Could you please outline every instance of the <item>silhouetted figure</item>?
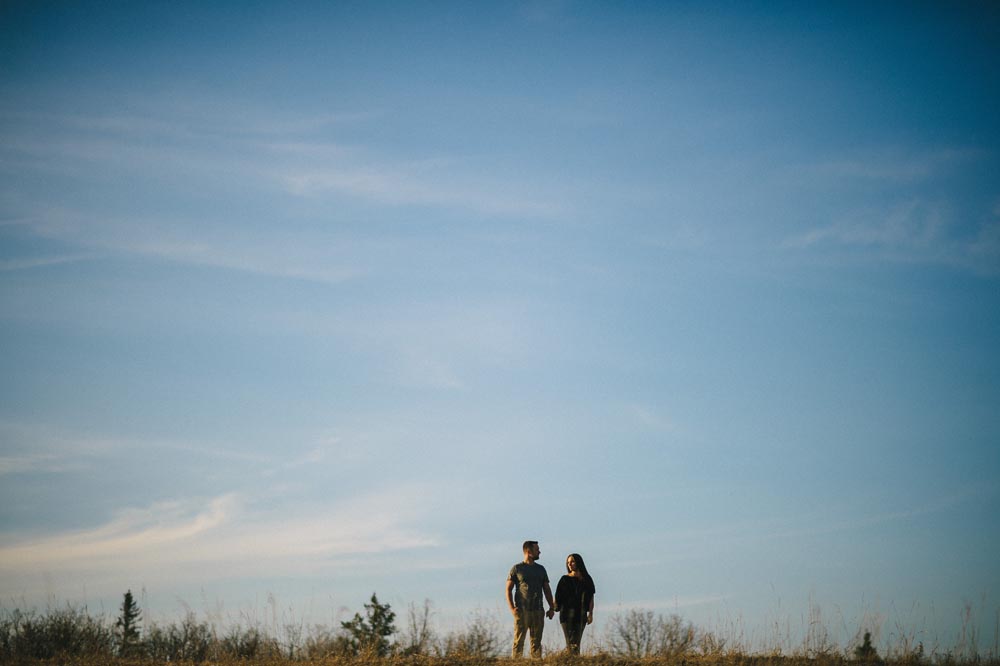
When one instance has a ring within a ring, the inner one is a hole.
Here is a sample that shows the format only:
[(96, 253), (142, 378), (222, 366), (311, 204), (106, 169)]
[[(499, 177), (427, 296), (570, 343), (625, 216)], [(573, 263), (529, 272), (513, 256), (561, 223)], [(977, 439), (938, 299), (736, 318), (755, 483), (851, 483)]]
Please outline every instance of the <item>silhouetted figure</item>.
[[(544, 567), (536, 562), (540, 557), (540, 549), (537, 541), (525, 541), (522, 547), (524, 559), (512, 567), (507, 577), (505, 597), (514, 619), (514, 638), (512, 652), (512, 658), (519, 658), (523, 656), (524, 641), (526, 633), (530, 633), (531, 657), (541, 658), (542, 654), (541, 644), (545, 615), (550, 619), (554, 616), (553, 599), (548, 577)], [(547, 614), (543, 606), (543, 595), (549, 606)]]
[(583, 559), (579, 554), (573, 553), (568, 556), (566, 562), (567, 574), (562, 576), (558, 583), (555, 598), (555, 604), (565, 638), (568, 652), (572, 654), (579, 654), (584, 628), (593, 621), (594, 597), (596, 591), (593, 579), (589, 574)]

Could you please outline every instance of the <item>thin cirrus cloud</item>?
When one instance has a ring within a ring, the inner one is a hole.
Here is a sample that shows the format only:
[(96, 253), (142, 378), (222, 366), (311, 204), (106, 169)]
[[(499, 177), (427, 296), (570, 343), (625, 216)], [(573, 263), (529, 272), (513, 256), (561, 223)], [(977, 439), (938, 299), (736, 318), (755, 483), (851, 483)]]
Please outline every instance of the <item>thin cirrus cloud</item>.
[[(863, 156), (851, 155), (799, 166), (781, 185), (785, 189), (818, 192), (824, 196), (834, 194), (842, 201), (863, 200), (865, 204), (844, 208), (831, 214), (825, 222), (814, 223), (803, 231), (785, 236), (779, 246), (786, 251), (836, 250), (873, 253), (877, 258), (901, 262), (948, 265), (963, 270), (990, 275), (1000, 269), (1000, 215), (980, 201), (968, 201), (946, 193), (950, 182), (957, 178), (975, 178), (991, 157), (990, 152), (972, 147), (951, 146), (935, 150), (875, 151)], [(877, 187), (878, 197), (872, 197), (872, 187)]]
[(994, 215), (977, 225), (973, 231), (962, 232), (948, 205), (919, 199), (913, 199), (884, 208), (877, 208), (857, 211), (828, 225), (815, 227), (805, 232), (788, 237), (780, 244), (784, 250), (817, 250), (825, 248), (838, 248), (875, 251), (880, 258), (906, 262), (943, 264), (982, 274), (994, 274), (1000, 270), (1000, 215)]
[(331, 284), (339, 284), (362, 275), (366, 271), (349, 255), (350, 247), (318, 242), (314, 239), (279, 230), (262, 235), (247, 231), (237, 235), (214, 229), (211, 225), (197, 226), (178, 220), (104, 217), (59, 207), (41, 206), (19, 223), (36, 237), (86, 248), (85, 252), (53, 258), (49, 261), (11, 260), (9, 267), (0, 262), (0, 270), (22, 270), (32, 267), (92, 259), (111, 253), (155, 258), (176, 263), (221, 268), (246, 273)]
[(375, 112), (360, 112), (308, 114), (283, 114), (272, 111), (262, 111), (216, 97), (200, 99), (196, 97), (128, 99), (126, 95), (119, 103), (137, 107), (137, 113), (100, 112), (56, 113), (28, 113), (10, 109), (0, 109), (0, 120), (5, 126), (25, 129), (42, 130), (28, 133), (36, 138), (30, 142), (23, 140), (21, 146), (59, 146), (58, 137), (89, 137), (128, 143), (138, 139), (148, 148), (150, 139), (159, 139), (182, 145), (187, 141), (203, 147), (205, 140), (253, 141), (266, 139), (270, 141), (286, 139), (291, 141), (318, 133), (378, 120), (382, 114)]
[(816, 180), (823, 183), (834, 184), (855, 181), (870, 181), (893, 185), (916, 183), (943, 176), (971, 165), (988, 156), (988, 152), (975, 148), (954, 146), (935, 150), (912, 151), (904, 154), (875, 153), (861, 157), (847, 156), (796, 167), (796, 180)]
[(894, 206), (887, 210), (881, 208), (859, 212), (827, 226), (818, 227), (786, 239), (785, 247), (806, 248), (829, 243), (860, 246), (879, 246), (889, 248), (925, 248), (930, 249), (939, 245), (946, 230), (945, 214), (941, 207), (918, 200), (912, 200)]
[(375, 166), (353, 165), (338, 165), (315, 169), (292, 169), (289, 173), (279, 176), (289, 193), (299, 196), (314, 196), (332, 193), (349, 195), (393, 206), (409, 205), (432, 206), (465, 209), (488, 215), (512, 214), (536, 217), (554, 217), (565, 213), (565, 204), (553, 198), (543, 198), (524, 192), (522, 187), (507, 183), (459, 183), (454, 174), (427, 168), (412, 169), (402, 165), (387, 164)]
[[(347, 148), (326, 140), (302, 141), (320, 130), (345, 122), (341, 117), (255, 119), (227, 124), (200, 119), (196, 125), (184, 118), (149, 118), (129, 116), (59, 116), (41, 118), (42, 127), (5, 137), (2, 161), (28, 169), (83, 174), (91, 172), (87, 165), (121, 168), (153, 178), (174, 175), (226, 181), (240, 180), (274, 188), (296, 197), (337, 195), (355, 197), (390, 206), (412, 205), (454, 208), (490, 215), (512, 214), (546, 218), (565, 214), (567, 204), (551, 193), (533, 191), (524, 184), (484, 174), (468, 180), (469, 165), (449, 157), (434, 157), (410, 163), (372, 157), (363, 145)], [(350, 114), (350, 123), (378, 121), (377, 114)]]
[(57, 427), (48, 424), (15, 422), (0, 418), (0, 475), (33, 472), (54, 472), (90, 470), (97, 460), (116, 450), (127, 447), (130, 443), (106, 437), (95, 437), (68, 433)]
[(209, 111), (207, 100), (200, 108), (178, 109), (172, 116), (123, 114), (50, 116), (51, 120), (65, 127), (116, 135), (159, 136), (175, 139), (202, 139), (206, 137), (251, 137), (296, 136), (324, 130), (340, 125), (376, 118), (378, 114), (368, 113), (325, 114), (280, 117), (243, 111), (223, 114)]
[(158, 450), (182, 453), (186, 458), (194, 456), (233, 463), (274, 464), (273, 457), (238, 448), (227, 448), (218, 444), (181, 440), (140, 439), (112, 436), (96, 436), (70, 432), (60, 427), (42, 423), (21, 423), (0, 419), (0, 439), (4, 444), (4, 451), (0, 452), (0, 475), (30, 472), (57, 472), (89, 470), (106, 466), (109, 460), (128, 452)]
[(5, 260), (0, 261), (0, 272), (13, 272), (80, 262), (94, 259), (97, 255), (90, 253), (78, 253), (68, 255), (44, 256), (29, 258)]
[[(21, 171), (97, 179), (99, 184), (119, 170), (145, 187), (173, 186), (196, 179), (201, 187), (285, 195), (285, 205), (253, 214), (279, 216), (283, 224), (262, 236), (248, 225), (234, 235), (232, 225), (243, 221), (221, 218), (193, 223), (159, 217), (147, 210), (104, 210), (33, 200), (25, 193), (7, 192), (7, 196), (20, 210), (18, 224), (38, 237), (73, 244), (87, 252), (102, 250), (277, 277), (336, 284), (367, 274), (371, 253), (356, 247), (366, 236), (330, 238), (296, 227), (296, 200), (315, 199), (324, 206), (348, 198), (390, 208), (419, 206), (482, 215), (514, 215), (534, 219), (561, 217), (566, 211), (565, 197), (556, 190), (477, 169), (460, 158), (440, 157), (403, 161), (377, 156), (363, 146), (345, 147), (325, 139), (311, 144), (287, 127), (315, 128), (322, 122), (282, 123), (277, 121), (270, 134), (235, 136), (208, 128), (203, 137), (180, 120), (103, 117), (49, 118), (58, 131), (48, 132), (34, 126), (22, 135), (5, 137), (0, 161)], [(68, 254), (34, 260), (19, 259), (0, 264), (0, 271), (11, 271), (82, 258)], [(139, 140), (143, 127), (163, 141)], [(268, 123), (256, 120), (254, 126), (269, 127)], [(338, 218), (349, 214), (335, 208)]]
[(63, 456), (50, 453), (36, 453), (21, 455), (0, 455), (0, 476), (37, 472), (50, 473), (59, 473), (84, 470), (88, 467), (81, 462), (68, 460)]
[(201, 502), (192, 501), (159, 503), (148, 507), (122, 511), (115, 519), (94, 529), (66, 532), (12, 544), (9, 534), (0, 550), (0, 578), (5, 581), (3, 592), (17, 594), (34, 579), (54, 575), (90, 574), (98, 579), (128, 576), (145, 580), (202, 580), (207, 570), (217, 577), (273, 575), (277, 572), (301, 572), (302, 568), (330, 568), (346, 557), (436, 546), (436, 539), (412, 526), (427, 508), (426, 495), (417, 489), (398, 488), (384, 492), (374, 492), (331, 506), (303, 506), (272, 515), (256, 512), (244, 497), (232, 492)]
[(235, 509), (235, 496), (227, 495), (212, 499), (204, 510), (188, 515), (184, 507), (176, 503), (158, 504), (139, 510), (134, 509), (125, 511), (112, 521), (95, 529), (60, 534), (0, 548), (0, 569), (13, 573), (34, 569), (62, 569), (100, 565), (117, 556), (134, 556), (194, 541), (196, 537), (223, 524)]
[(626, 408), (631, 415), (637, 422), (645, 427), (655, 430), (665, 432), (675, 431), (676, 424), (658, 411), (645, 405), (637, 404), (629, 404)]

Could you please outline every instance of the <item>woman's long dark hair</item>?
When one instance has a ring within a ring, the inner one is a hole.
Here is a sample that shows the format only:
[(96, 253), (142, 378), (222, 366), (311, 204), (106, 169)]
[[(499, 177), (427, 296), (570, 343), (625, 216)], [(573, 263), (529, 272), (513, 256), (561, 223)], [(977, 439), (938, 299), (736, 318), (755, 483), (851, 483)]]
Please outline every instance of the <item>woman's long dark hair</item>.
[(571, 558), (575, 559), (577, 563), (579, 571), (582, 573), (584, 578), (589, 581), (593, 582), (591, 577), (587, 569), (583, 559), (579, 554), (575, 553), (571, 553), (567, 558), (567, 562), (566, 566), (568, 574), (570, 571), (568, 561)]

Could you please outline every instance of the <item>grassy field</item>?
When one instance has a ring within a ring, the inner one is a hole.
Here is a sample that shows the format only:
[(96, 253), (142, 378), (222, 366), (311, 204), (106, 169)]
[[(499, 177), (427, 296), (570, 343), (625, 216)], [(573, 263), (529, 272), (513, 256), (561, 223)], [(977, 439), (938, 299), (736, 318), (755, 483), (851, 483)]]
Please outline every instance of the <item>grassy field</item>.
[[(359, 615), (338, 627), (266, 627), (259, 625), (217, 625), (191, 614), (176, 623), (143, 625), (138, 608), (130, 631), (119, 618), (92, 615), (84, 609), (67, 606), (42, 612), (0, 609), (0, 664), (34, 664), (134, 666), (156, 664), (277, 665), (312, 664), (332, 666), (466, 666), (509, 663), (510, 635), (507, 627), (488, 614), (473, 613), (466, 627), (438, 635), (430, 623), (430, 607), (413, 608), (398, 629), (389, 605), (379, 605), (374, 595), (366, 617)], [(613, 666), (1000, 666), (995, 636), (984, 641), (974, 630), (963, 631), (955, 646), (925, 645), (912, 634), (892, 634), (895, 643), (873, 641), (867, 631), (844, 647), (829, 640), (825, 631), (811, 632), (802, 643), (778, 642), (775, 647), (751, 649), (739, 641), (699, 629), (677, 615), (661, 616), (648, 611), (630, 611), (613, 616), (597, 641), (590, 642), (590, 654), (568, 656), (549, 642), (543, 662), (550, 665)]]
[[(90, 656), (60, 656), (41, 659), (23, 657), (6, 659), (1, 663), (8, 664), (78, 666), (148, 666), (152, 664), (177, 665), (212, 664), (218, 666), (231, 666), (255, 664), (262, 666), (288, 666), (306, 664), (321, 666), (480, 666), (492, 664), (510, 664), (515, 662), (509, 658), (495, 657), (449, 656), (445, 657), (417, 656), (368, 657), (360, 656), (331, 656), (302, 660), (275, 655), (250, 658), (225, 657), (201, 661), (171, 661), (142, 658), (126, 658), (94, 655)], [(582, 666), (875, 666), (913, 666), (918, 663), (912, 660), (880, 660), (869, 662), (850, 659), (837, 655), (822, 655), (813, 657), (770, 655), (689, 655), (670, 657), (627, 658), (607, 655), (568, 656), (556, 653), (541, 660), (520, 660), (526, 663), (540, 663), (552, 666), (572, 664)], [(967, 661), (948, 658), (933, 662), (950, 666), (997, 666), (1000, 662), (997, 658), (979, 658)]]

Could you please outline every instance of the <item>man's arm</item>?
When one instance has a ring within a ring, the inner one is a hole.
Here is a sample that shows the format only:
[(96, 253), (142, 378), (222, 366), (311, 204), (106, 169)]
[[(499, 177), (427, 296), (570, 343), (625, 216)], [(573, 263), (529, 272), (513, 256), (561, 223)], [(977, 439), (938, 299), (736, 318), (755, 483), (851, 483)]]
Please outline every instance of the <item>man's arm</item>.
[(547, 612), (547, 617), (551, 620), (554, 616), (554, 604), (552, 592), (549, 583), (545, 582), (543, 585), (543, 592), (549, 607), (549, 609)]
[(513, 601), (512, 597), (512, 593), (515, 584), (512, 578), (508, 578), (506, 582), (506, 590), (505, 595), (507, 603), (512, 614), (516, 614), (516, 610)]

